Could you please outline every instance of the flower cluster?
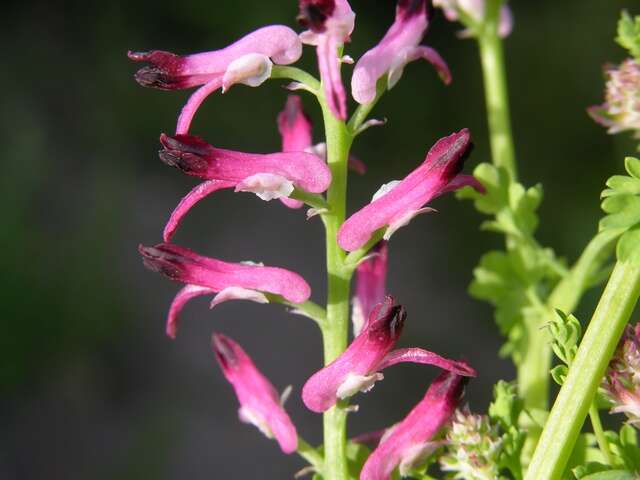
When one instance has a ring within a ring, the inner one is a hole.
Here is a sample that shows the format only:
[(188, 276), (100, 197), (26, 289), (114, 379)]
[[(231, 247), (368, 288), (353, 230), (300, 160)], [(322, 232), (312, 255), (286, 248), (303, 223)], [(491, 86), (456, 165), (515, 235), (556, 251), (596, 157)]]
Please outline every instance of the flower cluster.
[(636, 138), (640, 138), (640, 64), (635, 59), (627, 59), (618, 66), (605, 66), (605, 74), (607, 78), (605, 96), (605, 103), (588, 108), (588, 112), (595, 121), (608, 128), (608, 133), (615, 134), (624, 131), (633, 131)]
[[(325, 333), (330, 316), (310, 300), (311, 288), (299, 274), (285, 269), (252, 262), (231, 262), (210, 258), (171, 242), (179, 226), (194, 205), (221, 189), (253, 193), (265, 201), (277, 199), (288, 208), (312, 207), (307, 215), (335, 216), (345, 205), (332, 205), (324, 193), (331, 189), (336, 174), (327, 161), (328, 143), (314, 144), (311, 120), (304, 112), (301, 98), (290, 94), (276, 120), (281, 139), (281, 152), (249, 153), (224, 149), (190, 133), (192, 121), (203, 100), (217, 90), (228, 91), (235, 83), (256, 87), (270, 78), (277, 67), (294, 63), (301, 57), (303, 43), (316, 47), (321, 83), (301, 86), (316, 95), (324, 111), (325, 121), (338, 122), (347, 129), (348, 99), (341, 75), (342, 64), (354, 62), (341, 51), (355, 29), (355, 14), (346, 0), (300, 0), (300, 21), (307, 30), (299, 34), (284, 25), (263, 26), (223, 49), (183, 56), (161, 51), (129, 52), (131, 60), (148, 63), (134, 75), (140, 85), (166, 90), (198, 87), (181, 111), (174, 134), (160, 134), (160, 161), (202, 181), (178, 203), (164, 227), (162, 244), (138, 247), (146, 267), (184, 285), (169, 308), (165, 332), (175, 339), (182, 307), (192, 298), (213, 294), (212, 306), (232, 299), (282, 303), (313, 317)], [(359, 392), (369, 391), (383, 376), (383, 369), (404, 362), (432, 365), (444, 370), (428, 389), (424, 398), (401, 423), (389, 430), (362, 469), (361, 480), (388, 479), (397, 466), (404, 473), (419, 464), (438, 443), (434, 438), (451, 417), (461, 397), (466, 379), (477, 374), (466, 362), (447, 359), (420, 347), (395, 348), (408, 314), (386, 291), (389, 241), (392, 234), (420, 213), (433, 211), (425, 205), (438, 196), (469, 185), (479, 191), (484, 189), (473, 177), (459, 173), (472, 147), (469, 130), (463, 129), (437, 141), (420, 164), (403, 179), (384, 184), (368, 204), (335, 227), (330, 240), (340, 247), (341, 269), (357, 275), (352, 317), (354, 339), (344, 351), (308, 379), (302, 389), (302, 401), (313, 412), (326, 412)], [(351, 95), (361, 106), (376, 101), (381, 89), (395, 86), (407, 64), (421, 58), (431, 63), (446, 84), (452, 80), (447, 65), (434, 49), (420, 44), (430, 21), (426, 0), (398, 0), (394, 22), (379, 43), (357, 60), (351, 80)], [(254, 424), (270, 438), (275, 438), (285, 453), (295, 452), (301, 440), (274, 387), (237, 342), (217, 332), (213, 337), (213, 351), (240, 404), (239, 419)], [(364, 175), (365, 165), (345, 152), (349, 166)], [(346, 263), (347, 252), (356, 252), (358, 258), (351, 266)], [(286, 67), (307, 75), (290, 77), (299, 82), (311, 76), (293, 67)], [(348, 132), (352, 140), (360, 131), (356, 129)]]
[(613, 405), (612, 413), (624, 413), (629, 419), (629, 423), (640, 429), (640, 323), (635, 326), (628, 325), (616, 351), (610, 362), (607, 373), (602, 385), (604, 392)]
[(468, 409), (456, 410), (446, 438), (449, 455), (440, 457), (440, 466), (443, 471), (455, 472), (453, 478), (467, 480), (493, 480), (499, 478), (499, 457), (502, 444), (497, 425), (492, 425), (488, 416), (472, 414)]
[[(433, 5), (442, 9), (447, 19), (451, 21), (461, 20), (475, 24), (479, 24), (483, 22), (485, 15), (486, 0), (433, 0)], [(501, 37), (507, 37), (511, 32), (513, 28), (513, 17), (510, 9), (507, 5), (503, 5), (500, 9), (498, 23), (498, 35)], [(465, 37), (473, 35), (473, 29), (471, 26), (460, 33), (460, 36)]]

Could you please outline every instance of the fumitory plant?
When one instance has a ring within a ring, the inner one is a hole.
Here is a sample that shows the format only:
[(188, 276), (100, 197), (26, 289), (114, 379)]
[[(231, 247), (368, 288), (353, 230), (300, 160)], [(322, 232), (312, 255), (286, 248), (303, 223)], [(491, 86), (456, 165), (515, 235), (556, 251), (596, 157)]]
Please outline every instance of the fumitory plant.
[[(627, 325), (640, 294), (640, 160), (628, 156), (625, 161), (626, 175), (611, 176), (602, 195), (605, 217), (577, 260), (569, 262), (535, 239), (543, 187), (523, 185), (519, 179), (510, 119), (503, 43), (514, 27), (512, 12), (503, 0), (397, 0), (395, 18), (382, 38), (356, 61), (344, 53), (356, 26), (356, 16), (347, 0), (300, 0), (298, 21), (305, 30), (299, 33), (284, 25), (264, 26), (217, 50), (183, 56), (163, 51), (129, 52), (129, 59), (146, 64), (134, 76), (140, 85), (166, 90), (197, 88), (179, 114), (175, 132), (160, 134), (161, 161), (201, 180), (169, 215), (160, 244), (138, 247), (146, 266), (183, 285), (169, 307), (165, 331), (173, 339), (177, 334), (181, 309), (194, 296), (212, 295), (211, 307), (231, 299), (280, 304), (315, 321), (323, 336), (324, 363), (297, 391), (308, 409), (323, 416), (323, 445), (307, 443), (283, 407), (290, 388), (281, 395), (238, 342), (220, 333), (213, 333), (212, 351), (238, 399), (240, 420), (254, 425), (288, 454), (296, 452), (310, 465), (300, 473), (327, 480), (384, 480), (402, 477), (480, 480), (628, 479), (640, 477), (640, 453), (635, 429), (640, 425), (640, 328)], [(388, 259), (393, 250), (392, 235), (420, 214), (431, 212), (430, 200), (454, 191), (488, 218), (481, 226), (504, 237), (503, 247), (485, 254), (473, 272), (470, 294), (493, 305), (497, 326), (507, 341), (499, 354), (512, 358), (518, 372), (515, 380), (494, 385), (494, 399), (486, 413), (476, 413), (462, 401), (465, 386), (477, 373), (465, 360), (448, 359), (421, 347), (395, 348), (409, 314), (385, 288)], [(463, 24), (458, 36), (478, 43), (486, 99), (491, 160), (479, 164), (471, 175), (461, 172), (472, 147), (471, 133), (464, 127), (424, 147), (427, 155), (403, 179), (383, 184), (368, 203), (347, 217), (346, 205), (349, 170), (363, 175), (367, 165), (349, 154), (352, 145), (366, 129), (385, 123), (368, 117), (382, 96), (397, 85), (409, 64), (422, 58), (431, 64), (446, 86), (453, 79), (446, 62), (434, 49), (421, 43), (438, 8), (447, 20)], [(324, 305), (312, 302), (310, 285), (296, 272), (252, 262), (233, 262), (209, 257), (172, 243), (173, 235), (192, 206), (221, 189), (249, 192), (266, 201), (277, 200), (289, 209), (307, 208), (306, 217), (318, 217), (325, 227), (327, 295)], [(311, 121), (304, 111), (301, 96), (290, 94), (276, 120), (283, 148), (273, 153), (250, 153), (227, 150), (190, 133), (195, 114), (207, 97), (238, 84), (256, 87), (269, 80), (286, 80), (288, 89), (315, 99), (323, 114), (325, 142), (313, 145)], [(431, 365), (440, 372), (410, 412), (398, 412), (398, 423), (364, 435), (352, 436), (347, 430), (347, 415), (358, 410), (352, 399), (384, 379), (383, 370), (401, 362)], [(640, 18), (622, 13), (617, 40), (631, 55), (617, 66), (607, 66), (605, 103), (588, 109), (588, 113), (612, 133), (630, 131), (640, 139)], [(573, 314), (586, 291), (606, 283), (591, 321), (583, 325)], [(292, 65), (303, 55), (303, 45), (315, 47), (319, 77)], [(599, 415), (624, 413), (626, 421), (618, 430), (607, 430)], [(353, 64), (350, 83), (343, 83), (343, 65)], [(550, 382), (562, 385), (551, 407)]]

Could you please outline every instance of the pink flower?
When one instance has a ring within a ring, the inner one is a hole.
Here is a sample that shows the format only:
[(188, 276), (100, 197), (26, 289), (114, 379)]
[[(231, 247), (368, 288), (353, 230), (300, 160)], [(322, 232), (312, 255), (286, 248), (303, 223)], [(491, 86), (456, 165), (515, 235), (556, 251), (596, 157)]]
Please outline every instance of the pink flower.
[(299, 0), (300, 12), (298, 19), (303, 26), (309, 29), (301, 34), (300, 37), (303, 43), (316, 46), (320, 73), (325, 92), (325, 96), (331, 111), (338, 119), (345, 120), (347, 115), (346, 102), (346, 96), (340, 73), (341, 60), (338, 55), (338, 50), (346, 42), (350, 41), (350, 36), (354, 28), (355, 14), (346, 0)]
[(167, 322), (167, 334), (174, 339), (176, 333), (179, 313), (186, 302), (192, 298), (203, 295), (217, 293), (212, 302), (212, 306), (231, 299), (244, 299), (266, 304), (268, 300), (265, 294), (279, 295), (291, 303), (304, 303), (310, 296), (310, 288), (306, 281), (296, 273), (278, 267), (268, 267), (250, 262), (240, 263), (229, 263), (200, 255), (188, 249), (171, 244), (162, 243), (152, 247), (138, 246), (145, 266), (164, 275), (173, 280), (187, 284), (176, 296), (171, 306)]
[(447, 370), (453, 371), (460, 375), (475, 376), (475, 371), (463, 363), (446, 359), (426, 350), (413, 348), (391, 351), (401, 333), (406, 317), (405, 309), (401, 306), (395, 305), (393, 297), (387, 296), (384, 301), (373, 309), (361, 333), (337, 359), (313, 375), (304, 385), (302, 395), (305, 406), (315, 412), (323, 412), (329, 409), (340, 399), (351, 397), (359, 391), (368, 392), (376, 382), (384, 378), (380, 370), (398, 363), (407, 362), (434, 365)]
[(429, 151), (424, 162), (401, 181), (396, 181), (386, 184), (374, 195), (372, 202), (354, 214), (343, 223), (338, 233), (338, 243), (345, 250), (352, 251), (364, 246), (374, 233), (381, 228), (386, 228), (383, 239), (388, 240), (397, 229), (409, 223), (412, 218), (431, 209), (420, 208), (436, 197), (446, 192), (469, 185), (482, 192), (482, 187), (473, 177), (458, 175), (471, 146), (470, 134), (467, 128), (439, 140)]
[(304, 152), (284, 152), (269, 154), (253, 154), (215, 148), (198, 137), (186, 135), (177, 135), (173, 137), (161, 134), (160, 141), (164, 148), (159, 153), (160, 159), (167, 164), (178, 168), (187, 174), (208, 180), (186, 195), (172, 214), (164, 232), (164, 240), (169, 241), (184, 216), (196, 203), (217, 190), (234, 187), (236, 191), (252, 192), (265, 201), (289, 196), (295, 188), (314, 193), (324, 192), (331, 183), (331, 173), (326, 163), (315, 155)]
[[(304, 111), (302, 105), (302, 99), (296, 95), (289, 95), (284, 109), (278, 116), (277, 121), (278, 127), (282, 140), (282, 152), (302, 152), (307, 151), (312, 145), (312, 125), (311, 121)], [(291, 208), (301, 208), (304, 202), (297, 200), (283, 197), (280, 200), (287, 206)]]
[[(442, 8), (446, 18), (450, 21), (458, 21), (461, 12), (468, 16), (475, 22), (479, 23), (484, 22), (485, 0), (433, 0), (433, 6)], [(511, 10), (506, 4), (501, 7), (498, 28), (498, 35), (503, 38), (508, 36), (511, 32), (513, 28), (513, 16)], [(464, 37), (469, 36), (471, 32), (467, 29), (460, 33)]]
[(234, 83), (242, 83), (252, 86), (258, 86), (271, 76), (272, 61), (278, 64), (291, 64), (298, 60), (302, 53), (302, 46), (298, 35), (288, 27), (280, 25), (270, 25), (252, 32), (230, 45), (220, 50), (189, 55), (183, 57), (164, 51), (128, 52), (129, 59), (140, 62), (148, 62), (152, 66), (144, 67), (136, 73), (135, 78), (138, 83), (144, 86), (168, 90), (189, 88), (197, 86), (202, 86), (191, 97), (183, 109), (178, 120), (176, 134), (186, 134), (196, 111), (207, 96), (220, 88), (227, 91)]
[(371, 454), (364, 465), (359, 480), (391, 480), (394, 469), (399, 466), (400, 474), (404, 476), (417, 467), (439, 446), (440, 442), (432, 440), (439, 430), (449, 422), (464, 392), (465, 378), (453, 372), (442, 372), (434, 381), (429, 388), (424, 397), (410, 412), (407, 417), (385, 434), (379, 445)]
[(430, 62), (447, 85), (451, 82), (451, 76), (447, 65), (437, 52), (432, 48), (419, 45), (422, 39), (428, 23), (426, 0), (399, 0), (397, 4), (395, 21), (378, 45), (365, 53), (358, 61), (355, 67), (351, 81), (352, 94), (357, 103), (364, 104), (372, 102), (375, 98), (377, 81), (385, 74), (388, 78), (388, 89), (392, 88), (399, 80), (407, 63), (422, 58)]
[(235, 341), (219, 333), (214, 333), (212, 340), (213, 350), (226, 379), (231, 383), (240, 404), (238, 413), (241, 421), (255, 425), (259, 430), (269, 438), (275, 438), (279, 444), (283, 452), (288, 454), (297, 450), (297, 431), (290, 418), (284, 409), (279, 395), (271, 383), (256, 367), (252, 360), (240, 346)]
[(355, 295), (352, 302), (352, 319), (354, 336), (358, 336), (371, 312), (375, 306), (384, 300), (387, 269), (387, 261), (388, 253), (387, 242), (381, 241), (373, 248), (370, 256), (357, 267), (356, 272), (356, 278)]

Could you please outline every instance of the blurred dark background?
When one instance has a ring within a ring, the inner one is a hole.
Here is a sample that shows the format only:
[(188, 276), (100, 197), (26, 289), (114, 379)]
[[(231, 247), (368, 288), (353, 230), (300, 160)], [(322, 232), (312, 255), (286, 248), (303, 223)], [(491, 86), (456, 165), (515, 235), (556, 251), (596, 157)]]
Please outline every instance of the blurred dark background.
[[(126, 60), (126, 50), (158, 48), (183, 53), (215, 49), (262, 25), (275, 22), (295, 26), (296, 1), (141, 1), (125, 2), (10, 2), (3, 7), (2, 126), (5, 134), (0, 193), (2, 213), (0, 381), (0, 479), (127, 479), (290, 478), (304, 464), (295, 456), (283, 457), (276, 445), (236, 419), (237, 400), (215, 364), (208, 342), (213, 328), (238, 339), (279, 389), (295, 386), (287, 407), (301, 434), (312, 443), (320, 441), (320, 417), (305, 410), (298, 394), (305, 379), (321, 365), (320, 337), (312, 322), (276, 307), (234, 301), (209, 311), (204, 298), (188, 304), (176, 342), (164, 336), (165, 313), (178, 286), (144, 269), (136, 250), (137, 243), (157, 243), (169, 212), (195, 182), (157, 159), (159, 132), (171, 130), (188, 92), (164, 92), (140, 88), (131, 77), (137, 66)], [(610, 137), (585, 114), (586, 106), (602, 101), (602, 63), (621, 61), (625, 52), (612, 42), (619, 10), (636, 2), (589, 0), (511, 1), (516, 23), (506, 49), (515, 136), (522, 180), (527, 184), (544, 182), (545, 193), (539, 239), (572, 260), (595, 231), (599, 217), (598, 196), (608, 175), (622, 171), (622, 155), (634, 152), (628, 139)], [(408, 308), (409, 318), (401, 345), (419, 345), (450, 356), (467, 358), (481, 373), (466, 395), (473, 410), (485, 410), (495, 381), (515, 376), (510, 362), (496, 357), (500, 342), (489, 307), (466, 294), (473, 266), (484, 251), (500, 244), (500, 237), (477, 230), (482, 219), (469, 204), (449, 197), (436, 201), (439, 214), (419, 218), (395, 235), (391, 244), (389, 290)], [(449, 24), (439, 12), (424, 42), (438, 49), (452, 68), (455, 83), (445, 89), (430, 66), (418, 62), (407, 67), (402, 82), (381, 101), (374, 114), (390, 119), (387, 125), (362, 135), (353, 150), (370, 167), (366, 177), (352, 176), (348, 199), (352, 211), (365, 203), (382, 182), (401, 177), (422, 160), (429, 146), (438, 138), (463, 127), (471, 128), (477, 147), (467, 169), (489, 158), (480, 70), (475, 43), (455, 38), (459, 25)], [(204, 202), (189, 215), (174, 240), (199, 252), (231, 261), (251, 259), (301, 272), (313, 287), (315, 301), (324, 301), (322, 224), (275, 202), (263, 203), (254, 196), (223, 191)], [(279, 143), (275, 120), (287, 96), (277, 81), (255, 89), (237, 86), (227, 95), (214, 94), (199, 112), (192, 131), (218, 146), (249, 151), (278, 151)], [(387, 426), (400, 419), (421, 396), (435, 373), (434, 369), (407, 365), (394, 368), (370, 394), (357, 397), (362, 410), (349, 421), (354, 434)], [(352, 0), (358, 23), (347, 52), (356, 58), (375, 43), (392, 21), (394, 1)], [(304, 100), (316, 123), (316, 141), (322, 137), (317, 109), (309, 97)], [(307, 48), (303, 65), (315, 69), (315, 53)], [(581, 310), (587, 317), (594, 298), (587, 298)]]

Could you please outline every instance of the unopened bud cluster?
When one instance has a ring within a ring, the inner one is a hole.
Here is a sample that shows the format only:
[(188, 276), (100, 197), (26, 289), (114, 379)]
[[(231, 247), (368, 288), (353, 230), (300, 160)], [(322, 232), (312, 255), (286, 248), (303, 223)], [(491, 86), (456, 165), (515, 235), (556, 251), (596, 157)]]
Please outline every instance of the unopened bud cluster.
[(499, 478), (498, 458), (502, 447), (502, 441), (499, 435), (497, 426), (492, 424), (488, 416), (471, 414), (467, 408), (463, 410), (457, 410), (454, 416), (453, 421), (447, 435), (447, 453), (439, 459), (442, 471), (455, 472), (452, 478), (467, 480), (494, 480)]

